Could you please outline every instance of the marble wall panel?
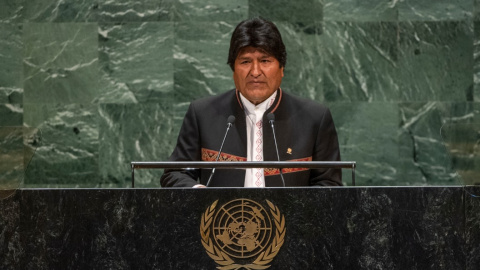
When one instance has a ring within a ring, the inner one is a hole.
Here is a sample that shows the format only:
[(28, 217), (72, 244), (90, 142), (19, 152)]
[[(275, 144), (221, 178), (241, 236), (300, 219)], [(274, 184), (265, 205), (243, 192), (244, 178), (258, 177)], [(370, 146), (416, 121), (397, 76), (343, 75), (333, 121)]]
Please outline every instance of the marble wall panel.
[(98, 20), (102, 22), (136, 22), (159, 21), (170, 21), (173, 17), (174, 0), (122, 0), (118, 1), (105, 1), (97, 4), (98, 12), (99, 10)]
[[(474, 24), (474, 31), (473, 54), (474, 68), (473, 75), (474, 85), (473, 90), (473, 100), (479, 103), (480, 99), (480, 21), (475, 19)], [(479, 13), (480, 11), (480, 0), (478, 3), (479, 9)], [(480, 17), (476, 18), (480, 20)]]
[[(188, 103), (178, 104), (167, 100), (160, 103), (130, 104), (103, 104), (100, 109), (100, 163), (101, 185), (107, 187), (127, 187), (131, 185), (130, 161), (142, 161), (167, 160), (173, 151), (183, 118), (188, 107)], [(136, 170), (135, 187), (149, 186), (158, 187), (162, 170)]]
[[(14, 106), (18, 106), (22, 104), (23, 84), (23, 68), (22, 64), (23, 48), (22, 33), (23, 35), (22, 25), (18, 24), (0, 23), (0, 104), (17, 104)], [(1, 122), (3, 117), (1, 117), (0, 122)]]
[(21, 104), (0, 104), (0, 126), (21, 126), (23, 122), (23, 104), (19, 103)]
[(26, 23), (24, 27), (24, 103), (60, 103), (64, 104), (77, 103), (91, 103), (98, 95), (98, 37), (96, 24), (60, 23), (53, 24), (37, 23)]
[[(474, 184), (478, 183), (478, 173), (480, 144), (478, 119), (480, 110), (477, 103), (451, 103), (441, 102), (419, 103), (392, 103), (335, 102), (326, 104), (331, 108), (339, 137), (339, 141), (343, 160), (355, 160), (359, 166), (356, 171), (357, 179), (357, 185), (453, 185)], [(349, 185), (349, 176), (345, 173), (344, 182)]]
[(325, 57), (325, 63), (323, 78), (325, 101), (397, 101), (399, 96), (399, 87), (395, 78), (397, 70), (397, 55), (398, 51), (397, 42), (398, 29), (396, 23), (384, 22), (325, 22), (325, 31), (321, 40), (325, 52), (319, 57)]
[[(402, 169), (399, 160), (398, 138), (399, 109), (397, 103), (391, 103), (339, 102), (327, 103), (331, 110), (339, 137), (339, 143), (341, 147), (341, 159), (347, 161), (356, 161), (358, 166), (356, 170), (356, 181), (357, 185), (413, 185), (418, 184), (417, 178), (411, 179), (403, 179), (399, 177)], [(344, 171), (344, 184), (350, 185), (350, 175)]]
[(479, 14), (480, 16), (480, 1), (478, 0), (474, 0), (473, 3), (473, 18), (475, 21), (479, 19), (480, 19)]
[(23, 130), (21, 126), (17, 127), (0, 127), (0, 199), (11, 196), (14, 192), (17, 189), (22, 185), (24, 176), (24, 166), (23, 161), (24, 157), (23, 140)]
[(236, 23), (247, 18), (248, 12), (248, 0), (210, 0), (198, 1), (188, 0), (190, 1), (174, 0), (174, 11), (173, 13), (175, 21), (190, 21), (194, 22), (203, 21), (217, 22), (218, 21), (227, 21)]
[(23, 122), (23, 104), (21, 103), (16, 103), (12, 104), (8, 103), (4, 104), (0, 103), (0, 127), (3, 126), (21, 126)]
[(129, 103), (160, 102), (166, 93), (172, 94), (173, 88), (173, 22), (144, 22), (142, 23), (106, 24), (99, 25), (99, 61), (102, 77), (100, 83), (102, 92), (96, 101), (100, 103)]
[(94, 0), (84, 0), (80, 1), (68, 0), (65, 1), (61, 0), (29, 0), (25, 1), (24, 10), (23, 14), (24, 14), (25, 21), (32, 22), (85, 22), (96, 21), (98, 17), (98, 1)]
[(400, 22), (398, 35), (399, 43), (397, 78), (400, 89), (401, 101), (473, 101), (473, 24), (469, 21), (445, 21), (441, 22)]
[(480, 184), (480, 179), (478, 173), (478, 168), (480, 168), (480, 103), (441, 103), (436, 105), (441, 114), (443, 124), (440, 131), (444, 144), (448, 151), (453, 168), (458, 174), (462, 183), (467, 185)]
[(406, 174), (400, 178), (409, 179), (411, 172), (419, 172), (422, 176), (416, 178), (427, 185), (460, 185), (464, 183), (457, 176), (455, 168), (449, 152), (442, 137), (441, 132), (445, 121), (443, 113), (448, 105), (435, 102), (419, 103), (400, 103), (401, 122), (400, 139), (399, 143), (400, 147), (400, 157), (404, 164)]
[(1, 22), (0, 25), (0, 126), (22, 126), (23, 122), (23, 77), (22, 54), (23, 56), (22, 27), (20, 24), (9, 24)]
[(174, 91), (171, 96), (178, 102), (189, 102), (197, 98), (217, 94), (235, 88), (232, 77), (232, 72), (230, 68), (227, 64), (230, 37), (235, 25), (227, 22), (180, 22), (175, 24), (174, 66)]
[(69, 0), (34, 0), (30, 1), (26, 1), (23, 13), (26, 21), (31, 22), (134, 22), (157, 21), (170, 21), (173, 17), (173, 8), (174, 0), (149, 0), (143, 1), (133, 0), (107, 1), (85, 0), (81, 1)]
[(435, 21), (466, 20), (471, 19), (473, 15), (472, 12), (474, 4), (472, 0), (428, 0), (422, 1), (408, 0), (398, 1), (399, 20), (404, 21)]
[(387, 1), (383, 0), (354, 1), (348, 0), (323, 0), (324, 4), (324, 20), (327, 21), (355, 22), (378, 21), (386, 22), (389, 21), (398, 21), (398, 1), (392, 0)]
[(29, 135), (31, 139), (26, 142), (27, 147), (35, 147), (34, 155), (25, 172), (25, 186), (30, 187), (42, 186), (55, 187), (75, 186), (86, 187), (96, 186), (99, 182), (98, 155), (99, 136), (98, 125), (98, 110), (96, 105), (71, 104), (67, 105), (55, 104), (39, 104), (27, 103), (24, 118), (25, 126), (37, 128)]
[(3, 23), (12, 23), (19, 22), (23, 21), (24, 17), (24, 10), (25, 0), (2, 0), (2, 8), (0, 11), (0, 22)]
[(248, 5), (249, 17), (256, 17), (258, 16), (263, 17), (272, 21), (286, 21), (294, 23), (310, 23), (323, 20), (323, 9), (322, 0), (302, 0), (298, 1), (278, 0), (249, 0)]
[(293, 23), (289, 22), (278, 22), (277, 25), (282, 34), (282, 38), (286, 47), (287, 53), (287, 61), (284, 72), (284, 77), (282, 81), (282, 89), (297, 96), (301, 96), (307, 98), (315, 100), (323, 100), (323, 95), (322, 72), (324, 67), (323, 58), (318, 56), (323, 52), (323, 45), (319, 40), (319, 36), (322, 34), (323, 26), (321, 22)]

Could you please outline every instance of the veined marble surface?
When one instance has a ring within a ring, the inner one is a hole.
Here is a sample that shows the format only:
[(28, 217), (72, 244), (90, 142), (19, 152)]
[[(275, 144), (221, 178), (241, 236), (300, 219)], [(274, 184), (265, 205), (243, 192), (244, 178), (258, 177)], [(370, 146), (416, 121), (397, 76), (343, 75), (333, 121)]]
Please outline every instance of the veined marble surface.
[(91, 103), (98, 94), (98, 44), (97, 25), (92, 23), (81, 24), (77, 23), (57, 23), (53, 24), (37, 23), (25, 23), (24, 28), (24, 103), (56, 104)]
[(386, 1), (380, 0), (358, 1), (346, 0), (320, 0), (324, 2), (324, 8), (325, 20), (334, 21), (427, 21), (462, 20), (473, 18), (474, 1), (470, 0), (428, 0), (424, 1), (406, 0), (388, 0)]
[[(192, 100), (226, 91), (234, 87), (231, 69), (226, 65), (230, 36), (237, 23), (252, 16), (264, 16), (278, 25), (287, 48), (288, 57), (282, 88), (291, 93), (324, 103), (330, 107), (339, 135), (342, 159), (357, 161), (357, 185), (458, 185), (480, 183), (480, 129), (479, 0), (384, 1), (322, 0), (280, 1), (192, 1), (180, 0), (144, 1), (2, 0), (0, 14), (0, 85), (1, 175), (16, 175), (0, 181), (5, 186), (12, 181), (26, 187), (124, 187), (130, 185), (130, 161), (166, 160), (172, 152), (184, 113)], [(139, 187), (157, 187), (161, 171), (142, 170), (137, 177)], [(344, 183), (349, 183), (348, 172)]]
[(174, 28), (174, 24), (170, 22), (145, 22), (141, 23), (131, 23), (127, 25), (121, 25), (112, 23), (99, 25), (99, 60), (101, 68), (101, 93), (96, 102), (101, 103), (144, 103), (159, 102), (173, 91), (173, 74), (174, 69), (172, 53)]

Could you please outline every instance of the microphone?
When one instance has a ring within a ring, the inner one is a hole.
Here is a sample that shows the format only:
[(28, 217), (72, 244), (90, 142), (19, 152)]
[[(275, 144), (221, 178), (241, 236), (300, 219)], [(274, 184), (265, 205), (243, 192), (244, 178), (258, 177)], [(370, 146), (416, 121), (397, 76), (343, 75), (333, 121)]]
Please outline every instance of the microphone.
[[(277, 160), (280, 161), (278, 147), (275, 132), (274, 123), (275, 119), (275, 115), (272, 113), (268, 113), (267, 115), (267, 119), (271, 125), (273, 133), (274, 140), (277, 157)], [(281, 178), (283, 186), (284, 188), (285, 186), (285, 182), (282, 171), (282, 168), (279, 168)]]
[[(235, 116), (231, 115), (230, 115), (227, 120), (227, 128), (222, 142), (216, 159), (215, 162), (216, 162), (219, 160), (227, 135), (231, 126), (233, 126), (233, 125), (235, 121)], [(208, 187), (215, 172), (215, 168), (213, 168), (206, 185), (206, 187)]]

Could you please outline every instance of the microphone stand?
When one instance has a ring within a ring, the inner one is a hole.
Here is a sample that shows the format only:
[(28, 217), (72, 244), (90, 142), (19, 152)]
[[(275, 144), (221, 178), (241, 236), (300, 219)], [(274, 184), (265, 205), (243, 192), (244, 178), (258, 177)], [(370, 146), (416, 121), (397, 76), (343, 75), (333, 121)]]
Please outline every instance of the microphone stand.
[[(277, 160), (280, 161), (278, 147), (275, 132), (274, 123), (275, 119), (275, 115), (273, 113), (269, 113), (268, 115), (267, 113), (267, 118), (269, 121), (269, 122), (271, 125), (273, 133), (274, 140), (277, 157)], [(282, 168), (279, 168), (279, 170), (283, 186), (284, 188), (285, 186), (285, 181), (283, 175)]]
[[(215, 161), (216, 162), (219, 160), (224, 144), (230, 128), (233, 124), (235, 120), (235, 117), (232, 115), (231, 114), (228, 118), (227, 122), (227, 128), (222, 142), (217, 157)], [(215, 172), (215, 168), (213, 168), (206, 185), (207, 188), (209, 186), (213, 176)]]

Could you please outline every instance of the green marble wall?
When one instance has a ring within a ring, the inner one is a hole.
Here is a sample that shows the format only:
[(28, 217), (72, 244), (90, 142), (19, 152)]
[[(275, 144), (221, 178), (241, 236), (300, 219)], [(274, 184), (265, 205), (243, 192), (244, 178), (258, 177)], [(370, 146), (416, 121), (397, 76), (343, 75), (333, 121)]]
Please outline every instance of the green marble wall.
[[(67, 0), (0, 0), (0, 187), (127, 187), (130, 183), (130, 161), (165, 160), (171, 154), (187, 105), (195, 98), (219, 93), (233, 88), (232, 75), (226, 61), (230, 35), (237, 23), (252, 16), (262, 16), (273, 20), (279, 27), (287, 47), (288, 57), (283, 88), (287, 91), (325, 103), (331, 108), (339, 134), (343, 160), (357, 160), (357, 184), (362, 185), (456, 185), (480, 183), (480, 4), (478, 0), (390, 0), (312, 0), (290, 1), (217, 0), (197, 1), (162, 0), (127, 1)], [(136, 175), (138, 187), (157, 187), (161, 171), (139, 170)], [(350, 181), (349, 171), (345, 171), (345, 183)]]

